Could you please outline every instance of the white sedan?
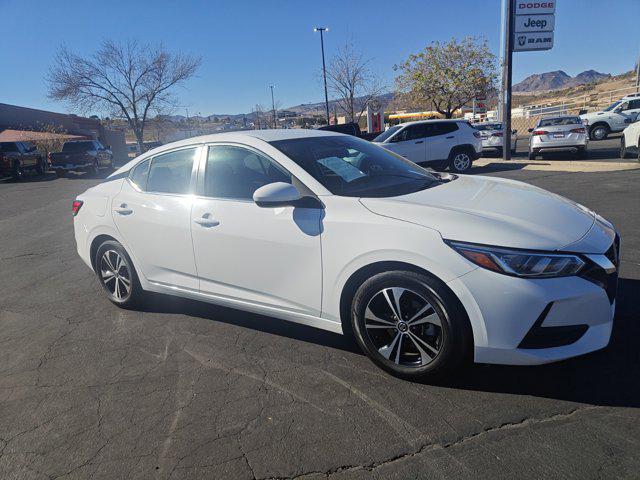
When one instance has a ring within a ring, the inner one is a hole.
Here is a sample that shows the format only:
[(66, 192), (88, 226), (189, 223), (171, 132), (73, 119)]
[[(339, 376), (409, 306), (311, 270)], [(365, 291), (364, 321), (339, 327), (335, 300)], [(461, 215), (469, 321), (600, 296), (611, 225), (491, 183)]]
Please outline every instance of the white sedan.
[[(487, 122), (473, 124), (474, 128), (479, 131), (481, 136), (483, 153), (492, 153), (498, 156), (502, 156), (504, 141), (503, 122)], [(511, 156), (515, 155), (517, 148), (517, 130), (512, 130), (510, 144)]]
[(376, 145), (354, 137), (331, 132), (300, 130), (269, 130), (217, 134), (180, 141), (146, 152), (79, 196), (72, 205), (78, 254), (95, 273), (109, 300), (121, 307), (134, 308), (149, 291), (181, 296), (263, 314), (266, 322), (275, 317), (339, 333), (353, 333), (362, 350), (379, 366), (396, 375), (409, 378), (439, 376), (473, 357), (477, 362), (509, 364), (542, 364), (590, 352), (607, 346), (612, 328), (616, 292), (619, 238), (611, 224), (585, 207), (527, 184), (504, 179), (432, 173)]

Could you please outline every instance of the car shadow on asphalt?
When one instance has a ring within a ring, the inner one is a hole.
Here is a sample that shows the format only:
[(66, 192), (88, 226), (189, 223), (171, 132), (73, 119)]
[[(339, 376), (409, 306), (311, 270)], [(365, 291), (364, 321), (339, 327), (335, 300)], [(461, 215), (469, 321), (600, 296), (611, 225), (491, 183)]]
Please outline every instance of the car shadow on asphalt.
[(358, 347), (350, 337), (296, 323), (261, 315), (190, 299), (147, 292), (147, 301), (136, 310), (151, 313), (178, 314), (207, 319), (217, 322), (230, 324), (267, 333), (338, 349), (358, 354), (362, 354)]
[[(637, 342), (640, 337), (640, 315), (636, 306), (636, 300), (640, 295), (640, 280), (621, 278), (619, 284), (617, 309), (611, 341), (607, 348), (590, 354), (560, 362), (539, 366), (474, 365), (462, 370), (450, 379), (437, 382), (440, 387), (489, 392), (534, 396), (604, 406), (640, 407), (640, 349)], [(149, 299), (139, 310), (152, 313), (182, 314), (234, 325), (276, 335), (363, 355), (353, 338), (290, 322), (188, 299), (150, 293)]]
[(441, 386), (468, 390), (536, 396), (602, 406), (640, 407), (640, 350), (638, 346), (640, 335), (640, 313), (637, 306), (637, 300), (640, 295), (640, 280), (630, 279), (620, 279), (614, 326), (610, 343), (605, 349), (580, 357), (548, 365), (527, 367), (517, 366), (476, 365), (462, 372), (453, 381), (440, 383)]

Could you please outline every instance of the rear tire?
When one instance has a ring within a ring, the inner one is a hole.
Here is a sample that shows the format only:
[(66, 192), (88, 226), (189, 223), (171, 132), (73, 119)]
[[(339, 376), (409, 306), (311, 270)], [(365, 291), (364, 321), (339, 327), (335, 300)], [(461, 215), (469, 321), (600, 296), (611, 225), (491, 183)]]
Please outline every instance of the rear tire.
[(466, 313), (458, 300), (442, 282), (431, 276), (409, 271), (391, 271), (375, 275), (367, 280), (358, 288), (353, 299), (351, 311), (351, 324), (357, 343), (376, 365), (396, 376), (414, 380), (435, 380), (458, 368), (468, 359), (472, 346), (471, 328)]
[(578, 148), (576, 152), (576, 158), (581, 159), (586, 159), (588, 158), (587, 149), (585, 148)]
[(606, 139), (610, 132), (608, 125), (600, 123), (592, 126), (589, 131), (589, 135), (591, 140), (597, 141)]
[(534, 149), (529, 151), (529, 155), (528, 156), (529, 160), (535, 160), (539, 152), (536, 150)]
[(461, 174), (468, 173), (472, 167), (473, 159), (473, 155), (470, 149), (466, 148), (456, 148), (451, 151), (449, 158), (449, 168), (452, 172)]
[(55, 171), (56, 175), (58, 178), (62, 178), (66, 176), (66, 171), (61, 169), (56, 169)]
[(141, 287), (133, 263), (125, 250), (119, 242), (111, 240), (103, 242), (98, 248), (94, 260), (94, 267), (96, 275), (109, 300), (116, 305), (123, 308), (133, 308), (141, 303), (144, 297), (144, 292)]

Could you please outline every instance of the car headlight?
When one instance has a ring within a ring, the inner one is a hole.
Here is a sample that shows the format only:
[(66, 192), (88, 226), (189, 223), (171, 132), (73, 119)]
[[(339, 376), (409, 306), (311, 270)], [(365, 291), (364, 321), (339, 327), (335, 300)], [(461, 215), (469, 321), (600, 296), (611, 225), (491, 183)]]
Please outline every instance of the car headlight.
[(579, 256), (571, 254), (561, 254), (521, 250), (472, 244), (455, 241), (446, 241), (448, 245), (470, 261), (483, 268), (507, 275), (530, 278), (545, 278), (571, 276), (579, 273), (585, 267), (585, 262)]

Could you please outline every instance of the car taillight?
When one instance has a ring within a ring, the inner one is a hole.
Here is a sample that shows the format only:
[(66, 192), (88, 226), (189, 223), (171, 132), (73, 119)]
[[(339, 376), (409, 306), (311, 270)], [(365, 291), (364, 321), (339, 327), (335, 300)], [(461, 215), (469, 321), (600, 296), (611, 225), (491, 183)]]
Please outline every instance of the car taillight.
[(550, 132), (547, 131), (541, 130), (534, 130), (532, 133), (533, 136), (542, 135), (546, 135)]
[(72, 215), (75, 216), (77, 215), (79, 211), (83, 204), (83, 201), (78, 200), (74, 200), (72, 206)]
[(585, 128), (575, 128), (570, 130), (571, 133), (578, 133), (582, 134), (586, 133), (586, 132)]
[(478, 131), (474, 131), (473, 134), (476, 138), (480, 138), (481, 137), (481, 133)]
[(490, 136), (497, 137), (502, 137), (503, 135), (503, 133), (501, 132), (498, 132), (494, 133)]

